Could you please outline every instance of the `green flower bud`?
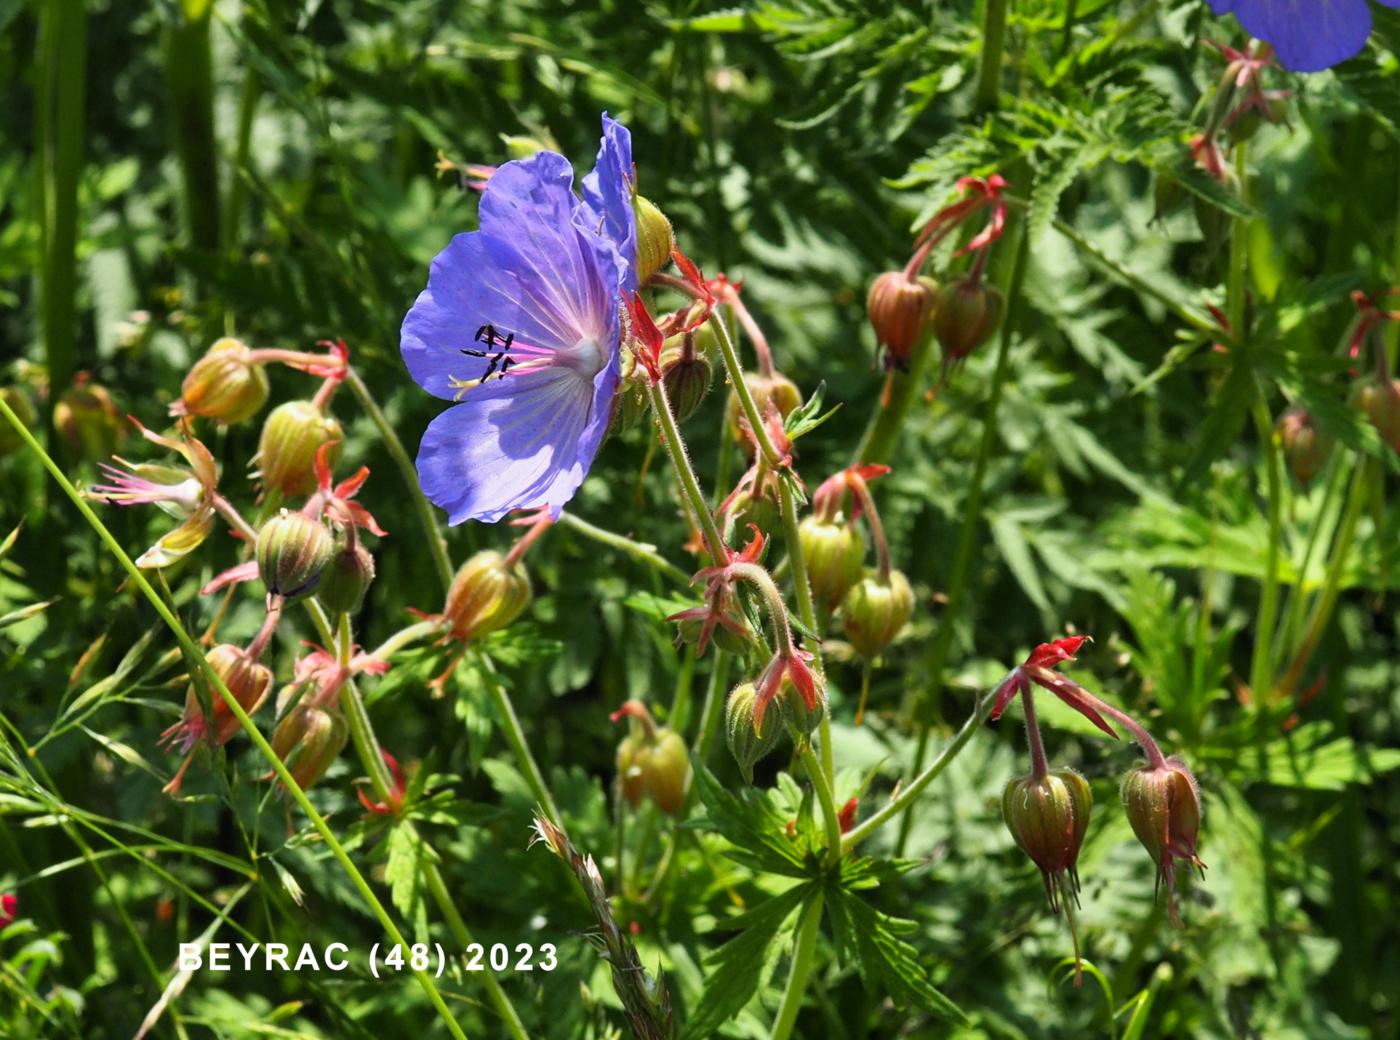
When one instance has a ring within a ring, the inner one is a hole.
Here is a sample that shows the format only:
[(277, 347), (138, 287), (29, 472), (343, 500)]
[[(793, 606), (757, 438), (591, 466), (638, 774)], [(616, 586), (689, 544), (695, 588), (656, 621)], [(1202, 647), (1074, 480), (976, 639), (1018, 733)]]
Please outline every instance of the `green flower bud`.
[(670, 222), (660, 209), (641, 195), (634, 195), (633, 204), (636, 226), (637, 253), (636, 266), (638, 285), (643, 286), (669, 262), (674, 244), (673, 230)]
[(352, 614), (359, 610), (365, 595), (375, 576), (375, 566), (373, 557), (367, 549), (357, 541), (355, 545), (341, 544), (332, 554), (322, 574), (316, 589), (316, 597), (329, 612)]
[(317, 452), (324, 443), (333, 443), (327, 454), (327, 464), (332, 467), (339, 458), (343, 436), (340, 424), (334, 417), (326, 414), (309, 401), (291, 401), (278, 406), (268, 415), (261, 433), (257, 458), (258, 475), (265, 488), (276, 490), (286, 497), (295, 497), (309, 494), (318, 485), (315, 465)]
[(1004, 789), (1002, 804), (1005, 822), (1017, 844), (1039, 867), (1052, 909), (1058, 912), (1061, 899), (1078, 897), (1077, 857), (1087, 828), (1093, 801), (1091, 788), (1083, 777), (1071, 769), (1059, 769), (1039, 778), (1027, 776), (1011, 780)]
[(747, 783), (753, 783), (753, 765), (774, 749), (783, 733), (785, 720), (785, 700), (780, 699), (765, 712), (760, 729), (755, 727), (756, 690), (752, 682), (744, 682), (735, 687), (731, 692), (726, 703), (725, 716), (726, 741)]
[(650, 745), (645, 742), (641, 734), (633, 732), (623, 738), (618, 747), (615, 761), (620, 792), (631, 807), (635, 809), (640, 805), (647, 789), (646, 776), (644, 765), (650, 756)]
[[(698, 410), (709, 390), (712, 380), (713, 367), (709, 359), (699, 352), (695, 344), (695, 333), (685, 333), (668, 341), (660, 356), (660, 367), (667, 396), (677, 423), (683, 423)], [(688, 339), (689, 343), (681, 342)]]
[(671, 728), (657, 727), (655, 741), (643, 763), (643, 770), (648, 794), (661, 810), (671, 816), (681, 812), (691, 772), (689, 753), (683, 738)]
[(789, 677), (784, 676), (777, 696), (765, 713), (765, 725), (768, 713), (779, 711), (793, 740), (799, 741), (815, 733), (827, 711), (827, 697), (824, 684), (818, 679), (814, 704), (809, 707), (804, 697)]
[(493, 550), (482, 550), (466, 561), (458, 571), (450, 587), (443, 614), (454, 638), (463, 640), (480, 637), (507, 627), (522, 614), (531, 601), (531, 589), (527, 572), (521, 562), (508, 566), (503, 555)]
[(300, 513), (284, 510), (264, 523), (258, 534), (255, 554), (259, 572), (269, 595), (292, 600), (310, 593), (317, 585), (334, 549), (334, 539), (323, 523)]
[(845, 635), (859, 655), (868, 659), (877, 658), (890, 646), (906, 625), (912, 613), (914, 602), (913, 592), (906, 577), (899, 570), (891, 569), (888, 580), (882, 579), (877, 569), (866, 570), (865, 576), (849, 590), (843, 602)]
[(79, 374), (71, 387), (64, 391), (54, 407), (54, 425), (74, 455), (92, 462), (106, 461), (115, 453), (125, 431), (124, 421), (110, 394), (104, 387), (89, 380), (84, 374)]
[[(744, 378), (760, 415), (766, 415), (768, 402), (773, 401), (783, 419), (802, 404), (802, 395), (797, 386), (785, 376), (775, 372), (771, 377), (755, 373), (745, 372)], [(732, 391), (726, 405), (727, 422), (734, 439), (751, 447), (741, 428), (740, 421), (744, 414), (737, 396)]]
[(269, 392), (268, 381), (262, 365), (250, 360), (251, 349), (237, 339), (226, 337), (216, 341), (191, 369), (183, 381), (181, 397), (176, 407), (180, 413), (212, 419), (228, 424), (240, 423), (256, 414), (266, 402)]
[(805, 518), (799, 525), (799, 539), (807, 567), (812, 593), (828, 611), (835, 611), (849, 591), (862, 578), (865, 547), (862, 534), (856, 526), (841, 520), (827, 521), (813, 515)]
[(1278, 421), (1277, 429), (1288, 466), (1295, 479), (1302, 485), (1308, 485), (1321, 470), (1332, 450), (1335, 442), (1333, 437), (1326, 431), (1317, 427), (1310, 412), (1305, 408), (1295, 405), (1287, 410)]
[[(19, 386), (5, 386), (0, 389), (0, 396), (20, 420), (22, 424), (32, 430), (36, 427), (37, 419), (35, 411), (27, 392)], [(0, 421), (0, 458), (7, 456), (20, 447), (22, 443), (19, 435), (7, 421)]]
[(344, 748), (349, 735), (348, 726), (339, 711), (303, 702), (296, 706), (278, 722), (271, 741), (272, 747), (302, 790), (310, 788), (322, 777)]
[(907, 370), (914, 347), (927, 330), (934, 313), (939, 288), (937, 282), (927, 277), (910, 279), (901, 271), (889, 271), (878, 276), (872, 284), (867, 299), (868, 316), (880, 344), (886, 347), (894, 364), (900, 368)]
[(1384, 441), (1396, 452), (1400, 452), (1400, 379), (1392, 379), (1387, 383), (1368, 379), (1360, 381), (1354, 386), (1351, 396), (1352, 404), (1363, 412)]
[[(721, 624), (712, 629), (711, 642), (721, 651), (737, 656), (746, 656), (752, 648), (752, 633), (741, 635)], [(677, 637), (680, 644), (697, 645), (705, 622), (700, 617), (689, 617), (677, 621)]]
[(965, 277), (949, 283), (940, 290), (933, 319), (935, 334), (943, 351), (946, 362), (961, 361), (988, 340), (1000, 322), (1004, 308), (1004, 298), (1000, 290), (982, 281)]
[(767, 537), (780, 528), (780, 504), (775, 497), (776, 489), (770, 489), (764, 481), (764, 486), (744, 490), (735, 495), (725, 513), (724, 535), (727, 541), (742, 544), (751, 537), (750, 525), (755, 526)]

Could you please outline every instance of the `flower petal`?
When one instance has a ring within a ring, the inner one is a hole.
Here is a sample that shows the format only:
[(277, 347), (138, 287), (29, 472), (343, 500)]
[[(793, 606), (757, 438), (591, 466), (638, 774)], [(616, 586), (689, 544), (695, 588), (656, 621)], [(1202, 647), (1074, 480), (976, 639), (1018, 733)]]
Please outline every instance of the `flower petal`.
[(1371, 30), (1371, 16), (1366, 0), (1234, 0), (1233, 9), (1236, 17), (1248, 33), (1272, 44), (1282, 65), (1295, 72), (1313, 72), (1328, 68), (1356, 55), (1362, 48)]
[(512, 510), (548, 506), (556, 517), (578, 488), (600, 444), (617, 375), (616, 358), (597, 375), (592, 386), (565, 367), (489, 382), (469, 391), (462, 402), (439, 415), (426, 430), (416, 459), (421, 485), (428, 498), (447, 511), (452, 525), (471, 519), (493, 522)]
[(592, 230), (601, 229), (628, 264), (623, 284), (628, 291), (637, 289), (635, 265), (636, 251), (636, 227), (632, 196), (635, 192), (634, 171), (630, 133), (624, 125), (604, 113), (602, 117), (603, 133), (594, 169), (583, 180), (584, 207), (581, 215)]

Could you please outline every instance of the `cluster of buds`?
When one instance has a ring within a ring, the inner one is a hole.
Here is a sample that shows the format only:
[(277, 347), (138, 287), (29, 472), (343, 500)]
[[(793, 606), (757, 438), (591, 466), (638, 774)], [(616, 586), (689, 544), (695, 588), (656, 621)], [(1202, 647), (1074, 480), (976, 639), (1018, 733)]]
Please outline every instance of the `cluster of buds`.
[[(160, 568), (176, 563), (205, 541), (218, 517), (223, 517), (246, 546), (244, 562), (219, 575), (202, 589), (207, 595), (239, 582), (260, 578), (266, 590), (266, 613), (258, 633), (246, 647), (223, 641), (206, 652), (206, 664), (245, 714), (258, 712), (273, 685), (272, 670), (261, 661), (287, 604), (315, 595), (332, 618), (358, 610), (375, 575), (374, 559), (359, 537), (362, 530), (381, 536), (386, 533), (355, 497), (369, 476), (366, 468), (337, 483), (331, 475), (343, 441), (340, 425), (328, 411), (333, 394), (350, 370), (344, 342), (324, 343), (326, 354), (251, 347), (231, 337), (216, 341), (192, 367), (170, 412), (176, 417), (178, 440), (135, 425), (146, 440), (183, 456), (185, 466), (129, 462), (119, 457), (102, 467), (104, 480), (86, 491), (89, 497), (120, 505), (152, 504), (182, 521), (139, 558), (141, 567)], [(297, 680), (279, 694), (272, 745), (302, 787), (316, 783), (344, 747), (348, 728), (338, 706), (341, 690), (354, 673), (382, 671), (388, 664), (351, 649), (347, 661), (319, 649), (297, 662)], [(284, 364), (323, 380), (312, 399), (285, 403), (271, 410), (262, 429), (256, 462), (266, 497), (263, 522), (255, 530), (218, 491), (219, 473), (211, 453), (193, 432), (196, 419), (226, 425), (250, 421), (268, 401), (267, 364)], [(240, 722), (228, 700), (192, 676), (181, 719), (162, 734), (161, 741), (186, 756), (166, 791), (177, 794), (198, 746), (222, 746), (236, 735)], [(299, 496), (306, 499), (300, 507), (274, 507)]]
[[(1191, 159), (1205, 174), (1232, 193), (1238, 190), (1237, 179), (1228, 156), (1228, 149), (1250, 139), (1264, 123), (1286, 124), (1287, 91), (1265, 89), (1263, 82), (1264, 71), (1274, 65), (1271, 47), (1266, 42), (1251, 40), (1242, 51), (1214, 41), (1206, 41), (1225, 58), (1226, 64), (1205, 106), (1205, 121), (1200, 132), (1192, 136), (1188, 146)], [(1187, 191), (1176, 177), (1160, 171), (1154, 186), (1156, 217), (1163, 217), (1184, 203)], [(1194, 199), (1195, 216), (1206, 241), (1213, 246), (1218, 244), (1226, 228), (1221, 211), (1198, 195)]]
[[(836, 474), (821, 484), (813, 497), (813, 514), (803, 520), (798, 530), (814, 594), (823, 612), (840, 616), (848, 642), (868, 666), (879, 659), (905, 629), (911, 617), (915, 602), (912, 588), (905, 574), (893, 567), (885, 533), (868, 482), (889, 472), (885, 465), (858, 464)], [(863, 518), (875, 548), (877, 565), (873, 569), (864, 566), (864, 543), (857, 524)], [(869, 687), (866, 682), (856, 716), (856, 725), (862, 721)]]
[(628, 719), (628, 733), (619, 744), (616, 755), (617, 782), (620, 795), (634, 810), (648, 797), (664, 812), (675, 817), (683, 808), (690, 783), (691, 771), (689, 752), (681, 735), (668, 726), (658, 725), (643, 702), (630, 699), (609, 717), (613, 723)]
[[(872, 284), (867, 297), (867, 313), (884, 353), (885, 368), (908, 371), (918, 344), (930, 334), (936, 338), (942, 350), (945, 375), (989, 339), (999, 324), (1005, 307), (1002, 293), (983, 279), (992, 244), (1004, 233), (1009, 206), (1003, 194), (1008, 184), (999, 174), (986, 177), (964, 177), (956, 185), (963, 197), (936, 213), (917, 236), (914, 254), (902, 270), (881, 273)], [(979, 232), (953, 254), (953, 260), (970, 254), (973, 258), (967, 272), (950, 278), (944, 285), (921, 273), (935, 250), (943, 241), (985, 212), (988, 218)]]
[(1167, 758), (1147, 731), (1125, 712), (1105, 702), (1054, 669), (1071, 661), (1089, 636), (1075, 636), (1040, 645), (1002, 680), (994, 692), (990, 718), (996, 720), (1018, 694), (1023, 702), (1032, 765), (1028, 775), (1011, 780), (1005, 788), (1002, 803), (1004, 819), (1016, 843), (1040, 869), (1052, 911), (1065, 910), (1073, 938), (1078, 982), (1079, 947), (1073, 914), (1079, 898), (1078, 855), (1086, 832), (1093, 803), (1089, 782), (1072, 769), (1050, 769), (1035, 714), (1034, 687), (1047, 690), (1116, 740), (1110, 718), (1128, 730), (1144, 751), (1146, 761), (1127, 773), (1121, 784), (1121, 798), (1129, 823), (1156, 865), (1158, 890), (1166, 886), (1169, 914), (1174, 924), (1180, 924), (1175, 902), (1176, 860), (1204, 870), (1196, 849), (1201, 815), (1199, 791), (1194, 778), (1180, 757)]
[[(1381, 333), (1388, 323), (1400, 321), (1400, 310), (1388, 310), (1381, 303), (1385, 297), (1400, 295), (1400, 287), (1372, 295), (1358, 290), (1351, 295), (1357, 310), (1341, 341), (1342, 350), (1352, 362), (1359, 362), (1366, 350), (1370, 349), (1374, 365), (1373, 373), (1361, 374), (1353, 367), (1349, 406), (1361, 414), (1391, 450), (1400, 453), (1400, 380), (1391, 375), (1386, 348)], [(1294, 403), (1285, 410), (1276, 424), (1276, 435), (1289, 470), (1300, 485), (1310, 485), (1326, 464), (1337, 442), (1333, 433), (1317, 423), (1312, 413), (1301, 403)]]

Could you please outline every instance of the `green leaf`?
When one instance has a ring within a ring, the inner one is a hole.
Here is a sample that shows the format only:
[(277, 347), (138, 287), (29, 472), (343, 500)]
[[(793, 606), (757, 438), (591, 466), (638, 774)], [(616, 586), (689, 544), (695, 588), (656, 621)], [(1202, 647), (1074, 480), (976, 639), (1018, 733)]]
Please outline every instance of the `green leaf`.
[(918, 950), (898, 936), (915, 929), (914, 923), (882, 913), (857, 896), (831, 885), (828, 890), (828, 906), (840, 947), (854, 955), (858, 972), (875, 992), (887, 992), (897, 1005), (913, 1005), (950, 1021), (965, 1025), (970, 1023), (966, 1014), (931, 983), (928, 972), (917, 962)]
[(385, 869), (384, 879), (390, 888), (393, 904), (405, 918), (410, 935), (415, 938), (427, 935), (427, 914), (422, 877), (424, 863), (432, 854), (412, 826), (398, 825), (390, 831), (386, 842), (388, 859)]
[(798, 884), (753, 909), (722, 922), (719, 927), (726, 931), (742, 927), (742, 932), (706, 958), (708, 974), (696, 1011), (687, 1024), (683, 1036), (687, 1040), (705, 1040), (715, 1035), (720, 1026), (731, 1020), (748, 1004), (785, 945), (782, 941), (795, 927), (796, 910), (809, 902), (816, 890), (816, 884)]
[(707, 768), (700, 768), (695, 775), (697, 791), (708, 813), (704, 820), (692, 821), (689, 825), (717, 831), (747, 856), (728, 852), (730, 858), (753, 865), (759, 869), (788, 876), (808, 877), (813, 875), (815, 858), (807, 855), (811, 851), (806, 842), (788, 836), (786, 832), (787, 819), (779, 812), (765, 792), (750, 788), (744, 789), (738, 797), (726, 791)]

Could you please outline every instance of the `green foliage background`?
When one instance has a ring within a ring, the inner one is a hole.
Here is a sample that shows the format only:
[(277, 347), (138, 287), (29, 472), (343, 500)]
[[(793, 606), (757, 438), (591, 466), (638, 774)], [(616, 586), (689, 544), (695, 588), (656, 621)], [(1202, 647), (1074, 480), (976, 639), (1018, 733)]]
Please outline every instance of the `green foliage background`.
[[(1201, 37), (1241, 43), (1238, 27), (1193, 2), (1012, 2), (1000, 110), (974, 111), (982, 5), (813, 0), (750, 4), (517, 2), (96, 3), (0, 2), (0, 358), (45, 414), (75, 368), (108, 390), (119, 409), (158, 429), (188, 367), (220, 333), (295, 350), (339, 336), (410, 450), (439, 405), (413, 386), (397, 358), (398, 327), (437, 250), (475, 223), (475, 197), (433, 164), (504, 162), (507, 134), (535, 137), (590, 166), (603, 109), (631, 126), (641, 191), (668, 212), (682, 248), (708, 272), (738, 277), (785, 373), (841, 410), (801, 444), (798, 465), (810, 488), (847, 462), (882, 389), (863, 301), (871, 278), (906, 261), (914, 231), (969, 173), (1007, 175), (1028, 245), (965, 602), (954, 617), (943, 610), (1000, 344), (984, 346), (930, 402), (916, 401), (877, 493), (897, 559), (920, 594), (914, 623), (875, 672), (866, 725), (851, 726), (861, 672), (830, 646), (839, 804), (873, 773), (866, 814), (909, 772), (921, 721), (938, 748), (1009, 665), (1068, 627), (1095, 635), (1076, 678), (1133, 711), (1194, 768), (1203, 788), (1205, 882), (1187, 881), (1180, 932), (1153, 901), (1152, 868), (1117, 805), (1116, 780), (1134, 755), (1047, 703), (1052, 759), (1090, 777), (1099, 803), (1082, 856), (1082, 942), (1096, 970), (1080, 990), (1063, 982), (1068, 939), (999, 818), (1001, 786), (1024, 768), (1020, 728), (1009, 719), (980, 733), (920, 801), (902, 860), (842, 888), (796, 1036), (1352, 1037), (1397, 1035), (1397, 736), (1395, 455), (1346, 406), (1349, 291), (1400, 284), (1400, 12), (1380, 9), (1367, 53), (1330, 74), (1270, 79), (1293, 92), (1288, 125), (1255, 137), (1248, 207), (1189, 169), (1185, 146), (1223, 62)], [(131, 1037), (170, 981), (176, 942), (196, 938), (226, 909), (218, 937), (369, 946), (381, 933), (315, 835), (257, 779), (265, 767), (243, 739), (196, 765), (186, 800), (159, 793), (175, 762), (153, 744), (179, 710), (186, 671), (165, 630), (23, 448), (0, 457), (0, 530), (21, 529), (0, 566), (0, 891), (20, 890), (22, 923), (0, 935), (0, 1036)], [(719, 1000), (714, 1036), (767, 1036), (798, 916), (788, 880), (753, 869), (716, 833), (685, 846), (658, 899), (618, 877), (610, 786), (618, 732), (606, 715), (631, 696), (665, 709), (679, 683), (701, 693), (708, 666), (674, 650), (653, 598), (686, 595), (653, 572), (560, 526), (528, 557), (537, 596), (526, 621), (488, 643), (579, 848), (594, 855), (647, 968), (663, 967), (682, 1025)], [(443, 699), (426, 690), (444, 656), (426, 649), (363, 684), (381, 741), (430, 784), (416, 816), (466, 920), (482, 942), (556, 942), (559, 971), (500, 977), (533, 1036), (601, 1038), (625, 1029), (588, 907), (559, 860), (525, 846), (533, 800), (500, 734), (479, 669), (464, 666)], [(1330, 471), (1282, 500), (1284, 591), (1322, 586), (1337, 507), (1326, 486), (1369, 496), (1337, 571), (1341, 599), (1296, 691), (1248, 689), (1267, 539), (1265, 459), (1250, 410), (1257, 399), (1273, 414), (1299, 399), (1343, 442)], [(416, 986), (350, 974), (198, 974), (158, 1021), (153, 1036), (447, 1036)], [(347, 460), (374, 472), (361, 498), (387, 529), (359, 640), (372, 647), (441, 597), (407, 497), (375, 427), (341, 394)], [(570, 512), (645, 542), (690, 571), (675, 495), (645, 425), (610, 440)], [(422, 847), (358, 813), (349, 752), (311, 795), (413, 934), (436, 926), (413, 869)], [(1254, 334), (1249, 351), (1213, 351), (1208, 304), (1223, 305), (1227, 245), (1204, 238), (1191, 205), (1153, 223), (1154, 176), (1182, 176), (1209, 224), (1238, 218), (1246, 234)], [(238, 558), (238, 543), (220, 534), (166, 580), (182, 619), (200, 633), (214, 611), (198, 587)], [(229, 496), (251, 502), (256, 422), (211, 438)], [(505, 1036), (476, 976), (441, 982), (468, 1036)], [(724, 397), (717, 390), (685, 429), (706, 487), (713, 491)], [(761, 818), (721, 748), (710, 823)], [(169, 527), (154, 511), (100, 509), (121, 544), (136, 552)], [(854, 938), (894, 932), (876, 914), (910, 921), (893, 976)], [(470, 525), (448, 533), (452, 560), (509, 543), (514, 531)], [(262, 620), (258, 594), (236, 597), (222, 635), (247, 639)], [(927, 697), (930, 650), (942, 626), (955, 626), (946, 684)], [(802, 792), (768, 760), (757, 777), (786, 819)], [(296, 617), (275, 645), (282, 675), (311, 631)], [(96, 458), (51, 441), (73, 478), (91, 482)], [(310, 393), (307, 377), (274, 371), (274, 401)], [(933, 1016), (941, 992), (968, 1015), (959, 1027)], [(71, 284), (62, 262), (65, 226), (76, 240)], [(1015, 249), (1003, 248), (994, 276), (1007, 280)], [(894, 827), (866, 850), (891, 857)], [(1304, 568), (1309, 534), (1321, 523), (1326, 534)]]

